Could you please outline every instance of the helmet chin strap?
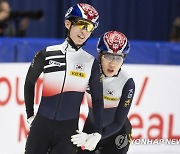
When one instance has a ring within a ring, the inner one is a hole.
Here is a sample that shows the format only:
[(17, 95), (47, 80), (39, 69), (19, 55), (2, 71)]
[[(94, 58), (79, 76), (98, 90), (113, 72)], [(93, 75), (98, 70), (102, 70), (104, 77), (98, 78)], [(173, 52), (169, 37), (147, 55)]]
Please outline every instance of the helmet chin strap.
[(82, 47), (83, 46), (76, 46), (73, 41), (70, 37), (71, 36), (67, 36), (67, 40), (68, 42), (72, 47), (72, 48), (76, 50), (76, 51)]

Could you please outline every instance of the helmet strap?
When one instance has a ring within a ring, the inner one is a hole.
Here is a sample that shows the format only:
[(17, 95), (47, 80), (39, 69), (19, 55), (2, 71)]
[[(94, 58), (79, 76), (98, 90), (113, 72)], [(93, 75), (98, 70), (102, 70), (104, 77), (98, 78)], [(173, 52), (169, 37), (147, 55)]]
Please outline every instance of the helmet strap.
[(80, 46), (76, 46), (71, 38), (68, 36), (67, 39), (68, 43), (70, 44), (72, 48), (76, 50), (76, 51), (82, 47)]
[(123, 62), (119, 70), (118, 69), (118, 73), (112, 77), (117, 77), (119, 74), (121, 70), (122, 65), (124, 64), (124, 59)]
[(101, 77), (101, 79), (103, 74), (106, 78), (107, 77), (103, 71), (101, 63), (101, 58), (103, 54), (101, 53), (99, 53), (98, 58), (100, 67), (100, 71)]

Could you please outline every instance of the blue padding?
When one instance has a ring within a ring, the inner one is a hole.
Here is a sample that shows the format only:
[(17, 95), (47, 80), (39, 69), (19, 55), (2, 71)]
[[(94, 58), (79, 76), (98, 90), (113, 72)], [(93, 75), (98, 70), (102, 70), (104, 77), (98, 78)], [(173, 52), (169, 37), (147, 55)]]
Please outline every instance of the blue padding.
[(143, 64), (156, 64), (158, 63), (158, 59), (157, 44), (153, 42), (136, 41), (130, 41), (130, 51), (126, 57), (125, 62), (126, 63)]
[(180, 43), (176, 44), (178, 43), (172, 43), (164, 44), (166, 43), (162, 44), (161, 45), (163, 50), (162, 50), (164, 53), (163, 52), (164, 56), (164, 57), (162, 56), (162, 52), (160, 55), (161, 47), (159, 50), (159, 56), (162, 57), (165, 59), (160, 58), (162, 59), (159, 60), (161, 64), (171, 64), (180, 65)]
[(97, 39), (89, 39), (86, 43), (84, 47), (82, 48), (92, 55), (97, 58), (98, 53), (96, 49)]
[(15, 60), (15, 52), (17, 51), (13, 50), (16, 48), (14, 48), (15, 44), (13, 40), (10, 41), (9, 39), (1, 39), (0, 37), (0, 62), (14, 62)]
[(22, 40), (20, 44), (19, 42), (17, 45), (18, 54), (17, 57), (17, 61), (20, 62), (31, 62), (33, 58), (36, 53), (37, 52), (44, 49), (48, 46), (51, 45), (58, 44), (62, 43), (63, 40), (51, 39), (24, 39), (26, 40)]
[[(130, 48), (131, 46), (130, 52), (127, 56), (125, 62), (125, 63), (138, 64), (161, 64), (180, 65), (180, 43), (163, 42), (137, 41), (130, 41)], [(31, 62), (36, 52), (45, 48), (50, 45), (60, 44), (65, 40), (63, 39), (47, 39), (41, 38), (43, 39), (29, 38), (1, 38), (0, 41), (0, 62)], [(97, 58), (96, 44), (98, 39), (94, 39), (89, 39), (86, 44), (83, 48), (88, 52)]]

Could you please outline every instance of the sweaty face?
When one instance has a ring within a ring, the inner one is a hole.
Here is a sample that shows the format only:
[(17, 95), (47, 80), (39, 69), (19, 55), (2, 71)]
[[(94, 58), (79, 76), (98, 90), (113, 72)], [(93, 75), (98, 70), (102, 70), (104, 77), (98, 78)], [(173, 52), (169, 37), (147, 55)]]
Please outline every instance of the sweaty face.
[[(70, 34), (69, 34), (71, 39), (73, 40), (74, 44), (78, 46), (79, 45), (81, 45), (90, 37), (91, 33), (92, 32), (88, 31), (87, 26), (88, 25), (82, 26), (76, 24), (72, 24), (71, 29), (69, 25), (68, 27), (66, 26), (67, 29), (70, 29)], [(70, 23), (71, 25), (71, 22)]]
[(111, 77), (118, 74), (118, 72), (121, 67), (123, 63), (123, 57), (119, 55), (107, 54), (105, 54), (101, 56), (101, 61), (102, 69), (105, 75), (109, 77)]

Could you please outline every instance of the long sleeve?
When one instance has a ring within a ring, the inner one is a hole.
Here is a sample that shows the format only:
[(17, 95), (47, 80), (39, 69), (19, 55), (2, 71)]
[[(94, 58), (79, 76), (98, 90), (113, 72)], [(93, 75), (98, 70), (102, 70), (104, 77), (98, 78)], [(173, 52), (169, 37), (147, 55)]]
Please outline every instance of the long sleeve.
[(102, 133), (103, 113), (104, 104), (103, 101), (103, 89), (102, 82), (100, 80), (100, 68), (99, 63), (95, 58), (93, 65), (91, 73), (91, 75), (89, 83), (90, 91), (92, 99), (93, 116), (94, 118), (94, 131), (100, 133), (100, 134)]
[(133, 98), (135, 90), (135, 84), (132, 78), (130, 78), (126, 83), (123, 88), (122, 95), (118, 106), (115, 114), (114, 121), (110, 124), (104, 128), (103, 127), (102, 135), (102, 139), (104, 139), (111, 136), (112, 135), (118, 132), (122, 127), (127, 117)]
[(37, 53), (34, 58), (29, 68), (28, 72), (26, 76), (24, 88), (24, 96), (26, 109), (27, 117), (28, 118), (34, 115), (34, 96), (35, 88), (35, 84), (38, 78), (43, 71), (44, 64), (45, 58), (45, 51), (41, 51)]

